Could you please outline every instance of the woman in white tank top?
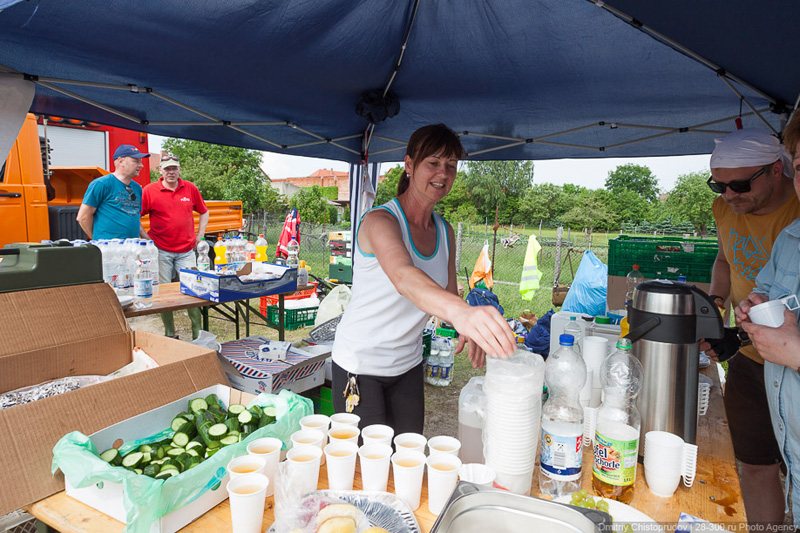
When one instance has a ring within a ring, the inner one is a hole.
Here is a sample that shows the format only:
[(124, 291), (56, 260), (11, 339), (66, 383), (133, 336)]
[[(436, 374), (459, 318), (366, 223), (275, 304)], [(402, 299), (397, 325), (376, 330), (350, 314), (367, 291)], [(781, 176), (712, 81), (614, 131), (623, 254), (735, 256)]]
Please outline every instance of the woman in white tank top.
[(421, 334), (429, 316), (434, 315), (452, 324), (460, 334), (457, 353), (467, 344), (473, 367), (483, 366), (486, 353), (509, 355), (514, 351), (514, 336), (504, 319), (493, 307), (471, 307), (457, 295), (453, 229), (432, 209), (452, 188), (459, 158), (464, 154), (458, 135), (442, 124), (418, 128), (409, 141), (397, 198), (368, 212), (362, 219), (355, 235), (353, 296), (338, 327), (332, 353), (334, 401), (337, 412), (345, 410), (345, 388), (354, 379), (358, 386), (360, 401), (353, 411), (361, 417), (361, 427), (379, 422), (393, 426), (396, 434), (407, 431), (421, 432), (424, 419)]

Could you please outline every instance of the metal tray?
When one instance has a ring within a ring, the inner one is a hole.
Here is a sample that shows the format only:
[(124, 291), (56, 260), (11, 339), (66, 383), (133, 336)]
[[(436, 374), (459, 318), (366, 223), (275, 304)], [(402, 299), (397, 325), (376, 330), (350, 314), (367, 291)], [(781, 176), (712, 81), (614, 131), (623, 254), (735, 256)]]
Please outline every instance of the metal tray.
[[(385, 492), (371, 491), (344, 491), (322, 490), (305, 496), (320, 495), (335, 498), (343, 502), (353, 505), (364, 513), (372, 526), (382, 527), (393, 533), (422, 533), (413, 512), (396, 495)], [(274, 526), (271, 526), (267, 533), (275, 533)]]
[(584, 509), (540, 499), (488, 488), (462, 481), (457, 486), (432, 528), (430, 533), (498, 533), (532, 531), (539, 533), (559, 532), (594, 533), (607, 530), (611, 525), (611, 516), (596, 510)]

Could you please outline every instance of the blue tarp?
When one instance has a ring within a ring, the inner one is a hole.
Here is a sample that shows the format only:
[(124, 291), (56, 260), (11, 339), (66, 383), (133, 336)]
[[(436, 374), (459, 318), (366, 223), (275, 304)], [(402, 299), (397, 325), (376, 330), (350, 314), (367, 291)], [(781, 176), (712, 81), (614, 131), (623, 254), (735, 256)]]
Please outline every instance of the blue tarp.
[[(442, 121), (461, 133), (472, 159), (543, 159), (572, 157), (643, 156), (709, 153), (715, 137), (734, 128), (733, 117), (739, 113), (741, 99), (725, 82), (731, 83), (777, 129), (781, 111), (793, 106), (800, 87), (800, 71), (792, 68), (800, 37), (793, 27), (800, 18), (800, 3), (781, 1), (612, 0), (598, 3), (586, 0), (421, 0), (415, 16), (413, 0), (198, 0), (80, 0), (0, 0), (0, 69), (27, 76), (38, 84), (31, 111), (90, 120), (159, 134), (300, 155), (358, 162), (367, 121), (354, 112), (362, 92), (386, 87), (408, 31), (408, 45), (391, 88), (401, 102), (398, 115), (376, 125), (369, 156), (372, 161), (398, 161), (409, 134), (422, 124)], [(752, 115), (744, 118), (747, 126), (764, 126)], [(481, 150), (517, 143), (512, 147), (486, 152)]]

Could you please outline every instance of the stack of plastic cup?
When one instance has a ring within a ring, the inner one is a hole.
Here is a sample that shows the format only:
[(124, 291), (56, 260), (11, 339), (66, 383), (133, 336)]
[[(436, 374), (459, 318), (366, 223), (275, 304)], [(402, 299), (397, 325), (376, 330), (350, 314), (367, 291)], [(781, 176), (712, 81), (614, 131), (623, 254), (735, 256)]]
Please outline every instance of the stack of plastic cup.
[(583, 350), (582, 355), (587, 368), (587, 379), (585, 387), (588, 387), (591, 382), (591, 391), (588, 406), (595, 408), (600, 406), (602, 394), (602, 386), (600, 378), (602, 364), (609, 352), (608, 339), (597, 336), (588, 336), (583, 339)]
[(697, 446), (690, 444), (686, 444), (681, 437), (671, 433), (660, 431), (650, 431), (645, 436), (644, 462), (646, 482), (652, 493), (661, 497), (671, 497), (677, 488), (683, 475), (685, 486), (690, 487), (695, 479)]
[(496, 472), (496, 483), (512, 492), (527, 495), (530, 491), (540, 435), (542, 398), (545, 364), (540, 355), (518, 350), (512, 357), (505, 359), (491, 357), (487, 359), (487, 370), (484, 386), (487, 402), (484, 433), (484, 447), (485, 463)]

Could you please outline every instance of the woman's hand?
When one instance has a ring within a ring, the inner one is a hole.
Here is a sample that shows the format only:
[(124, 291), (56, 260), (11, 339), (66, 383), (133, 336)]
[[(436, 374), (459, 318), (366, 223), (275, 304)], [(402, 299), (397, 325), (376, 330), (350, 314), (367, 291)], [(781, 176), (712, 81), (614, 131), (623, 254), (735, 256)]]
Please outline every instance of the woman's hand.
[[(451, 314), (451, 322), (461, 337), (465, 337), (465, 341), (459, 340), (458, 347), (463, 349), (463, 343), (469, 340), (487, 354), (503, 357), (512, 355), (516, 346), (514, 334), (508, 324), (496, 309), (490, 306), (480, 306), (474, 307), (465, 304)], [(484, 354), (476, 355), (470, 348), (470, 357), (474, 365), (483, 359)]]
[(797, 370), (800, 365), (800, 331), (797, 324), (797, 319), (792, 311), (784, 309), (784, 323), (779, 327), (775, 328), (753, 324), (748, 320), (742, 322), (741, 326), (748, 334), (759, 353), (765, 360)]
[(468, 347), (468, 356), (471, 362), (473, 368), (477, 369), (479, 368), (483, 368), (485, 364), (485, 352), (475, 342), (463, 335), (460, 335), (458, 341), (455, 352), (457, 353), (461, 353), (465, 347)]
[(750, 309), (754, 306), (768, 301), (768, 297), (766, 295), (758, 293), (751, 293), (748, 297), (740, 302), (736, 307), (734, 311), (735, 312), (736, 324), (739, 325), (749, 320), (748, 314)]

